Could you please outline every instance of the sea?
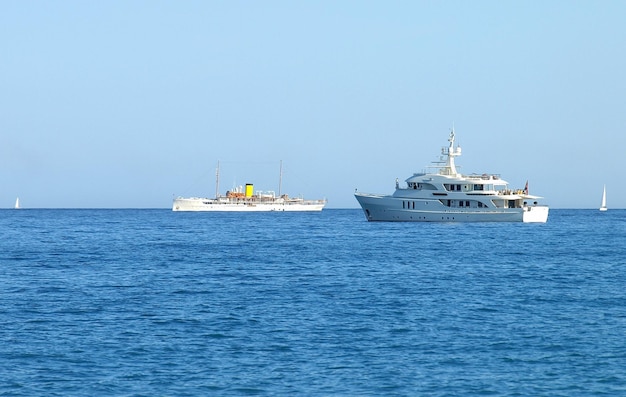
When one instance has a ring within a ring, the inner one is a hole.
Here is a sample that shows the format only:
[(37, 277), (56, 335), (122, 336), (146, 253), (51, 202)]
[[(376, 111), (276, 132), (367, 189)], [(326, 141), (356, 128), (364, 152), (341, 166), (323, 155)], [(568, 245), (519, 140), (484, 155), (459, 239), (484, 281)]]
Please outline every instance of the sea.
[(626, 210), (552, 210), (546, 224), (503, 223), (368, 223), (360, 209), (326, 209), (320, 213), (187, 213), (161, 209), (0, 209), (0, 396), (626, 396)]

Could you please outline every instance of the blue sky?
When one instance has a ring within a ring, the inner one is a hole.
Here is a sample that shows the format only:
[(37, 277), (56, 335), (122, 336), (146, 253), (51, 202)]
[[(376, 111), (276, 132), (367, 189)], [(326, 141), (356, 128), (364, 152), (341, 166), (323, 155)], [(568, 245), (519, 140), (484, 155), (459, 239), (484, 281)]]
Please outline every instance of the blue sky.
[(453, 125), (464, 154), (457, 161), (464, 173), (498, 173), (517, 189), (528, 180), (531, 193), (541, 195), (552, 208), (597, 208), (606, 183), (609, 208), (626, 207), (621, 160), (626, 149), (626, 24), (626, 1), (552, 1), (548, 2), (456, 1), (262, 1), (67, 1), (51, 2), (5, 1), (0, 4), (0, 137), (0, 207), (11, 207), (18, 195), (25, 208), (170, 208), (172, 196), (214, 196), (216, 163), (221, 161), (221, 190), (251, 182), (259, 190), (278, 190), (279, 164), (283, 161), (282, 192), (312, 198), (327, 198), (333, 208), (357, 208), (353, 190), (391, 194), (396, 178), (403, 180), (435, 160)]

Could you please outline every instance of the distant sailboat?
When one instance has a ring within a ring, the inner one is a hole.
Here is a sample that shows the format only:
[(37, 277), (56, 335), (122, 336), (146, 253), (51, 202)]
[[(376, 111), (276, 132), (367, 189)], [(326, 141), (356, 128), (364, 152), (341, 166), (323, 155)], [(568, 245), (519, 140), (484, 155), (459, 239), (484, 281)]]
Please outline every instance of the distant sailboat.
[(604, 186), (603, 191), (602, 199), (601, 203), (601, 207), (598, 209), (601, 211), (607, 211), (606, 200), (606, 186)]
[(16, 200), (14, 208), (16, 209), (20, 209), (19, 197), (17, 198), (16, 199)]

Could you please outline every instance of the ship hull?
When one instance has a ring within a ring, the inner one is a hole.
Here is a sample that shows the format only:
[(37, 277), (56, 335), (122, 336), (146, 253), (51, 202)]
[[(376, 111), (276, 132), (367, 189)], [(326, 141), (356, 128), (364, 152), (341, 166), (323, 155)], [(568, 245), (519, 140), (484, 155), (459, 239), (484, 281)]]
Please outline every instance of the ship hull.
[(407, 210), (402, 203), (406, 198), (396, 197), (385, 195), (379, 195), (359, 193), (354, 194), (361, 207), (368, 221), (407, 222), (510, 222), (543, 223), (547, 222), (549, 207), (538, 205), (516, 208), (471, 208), (465, 209), (457, 208), (453, 209), (445, 206), (438, 200), (428, 199), (411, 199), (412, 206)]
[(200, 212), (271, 212), (275, 211), (280, 212), (314, 212), (321, 211), (325, 205), (325, 200), (280, 201), (276, 202), (255, 202), (251, 200), (241, 200), (233, 202), (233, 200), (221, 201), (213, 199), (193, 198), (178, 198), (174, 200), (172, 210), (175, 211)]

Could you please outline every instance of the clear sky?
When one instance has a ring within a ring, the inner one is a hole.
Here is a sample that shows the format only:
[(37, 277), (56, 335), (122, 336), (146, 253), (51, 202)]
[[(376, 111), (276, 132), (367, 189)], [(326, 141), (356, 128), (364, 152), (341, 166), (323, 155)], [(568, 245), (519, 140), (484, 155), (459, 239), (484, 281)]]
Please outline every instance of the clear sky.
[(623, 158), (626, 150), (626, 1), (312, 1), (1, 1), (0, 5), (0, 207), (12, 207), (17, 196), (25, 208), (170, 208), (173, 196), (214, 196), (216, 163), (221, 162), (220, 191), (250, 182), (259, 190), (278, 190), (280, 160), (283, 164), (282, 193), (329, 199), (329, 208), (358, 208), (352, 192), (393, 193), (395, 177), (402, 181), (437, 158), (453, 124), (464, 154), (457, 161), (464, 173), (499, 173), (514, 188), (522, 188), (528, 179), (531, 193), (541, 195), (552, 208), (598, 208), (603, 184), (607, 184), (608, 208), (626, 208)]

